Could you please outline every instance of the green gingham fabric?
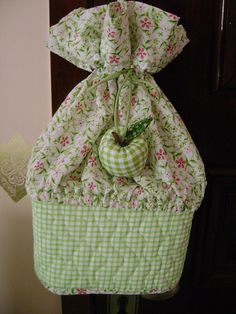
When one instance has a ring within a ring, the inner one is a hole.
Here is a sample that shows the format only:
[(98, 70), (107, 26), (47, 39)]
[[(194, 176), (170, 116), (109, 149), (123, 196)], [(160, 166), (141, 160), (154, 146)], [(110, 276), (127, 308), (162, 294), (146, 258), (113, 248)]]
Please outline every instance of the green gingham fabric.
[(146, 159), (147, 161), (148, 149), (147, 144), (144, 139), (140, 136), (134, 139), (130, 145), (123, 147), (115, 143), (112, 133), (116, 130), (112, 129), (107, 131), (102, 138), (99, 148), (99, 157), (102, 164), (105, 169), (112, 175), (128, 177), (132, 177), (137, 175), (141, 172), (145, 165)]
[(33, 201), (33, 218), (35, 253), (35, 270), (43, 285), (53, 292), (60, 294), (91, 293), (146, 294), (161, 293), (176, 287), (182, 272), (189, 238), (193, 213), (185, 212), (174, 214), (169, 212), (139, 211), (123, 209), (80, 207), (73, 205), (52, 204), (44, 202)]

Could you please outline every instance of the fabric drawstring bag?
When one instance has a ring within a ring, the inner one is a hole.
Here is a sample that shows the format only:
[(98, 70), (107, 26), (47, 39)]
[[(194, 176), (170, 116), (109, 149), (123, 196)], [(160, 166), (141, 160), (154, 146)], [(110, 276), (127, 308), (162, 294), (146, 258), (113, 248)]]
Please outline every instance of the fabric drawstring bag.
[(184, 28), (178, 24), (179, 17), (144, 3), (132, 1), (119, 1), (88, 9), (80, 8), (74, 10), (51, 27), (47, 46), (52, 51), (80, 68), (92, 72), (70, 92), (34, 145), (28, 167), (26, 182), (26, 189), (32, 200), (33, 219), (35, 271), (42, 284), (51, 291), (58, 294), (84, 294), (89, 293), (124, 294), (158, 294), (173, 289), (179, 281), (183, 270), (193, 215), (200, 206), (206, 186), (204, 165), (191, 137), (179, 115), (153, 79), (152, 74), (158, 72), (174, 59), (188, 42)]

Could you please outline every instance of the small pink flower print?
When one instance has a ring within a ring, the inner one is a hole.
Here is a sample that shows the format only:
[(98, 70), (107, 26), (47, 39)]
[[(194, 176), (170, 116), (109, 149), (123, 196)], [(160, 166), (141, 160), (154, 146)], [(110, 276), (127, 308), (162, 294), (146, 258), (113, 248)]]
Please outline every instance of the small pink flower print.
[(132, 208), (136, 208), (138, 204), (138, 201), (135, 199), (134, 198), (131, 202), (131, 206)]
[(180, 183), (180, 179), (175, 175), (172, 176), (172, 177), (174, 181), (177, 185)]
[(94, 190), (96, 188), (96, 184), (94, 182), (90, 182), (88, 183), (88, 187), (90, 190)]
[(70, 140), (68, 136), (62, 136), (60, 140), (60, 144), (65, 147), (66, 145), (70, 144)]
[(150, 96), (157, 97), (158, 93), (156, 90), (153, 90), (153, 92), (152, 90), (150, 94), (152, 95)]
[(66, 105), (70, 104), (71, 97), (70, 99), (69, 95), (68, 98), (67, 96), (64, 102)]
[(144, 59), (147, 55), (147, 53), (145, 49), (143, 48), (138, 48), (137, 51), (136, 55), (142, 59)]
[(116, 34), (117, 33), (110, 28), (108, 28), (107, 33), (107, 34), (109, 38), (115, 38)]
[(175, 15), (170, 13), (169, 14), (168, 16), (173, 19), (176, 20), (179, 18)]
[(77, 289), (77, 294), (84, 295), (88, 294), (88, 290), (83, 288), (77, 288), (76, 291)]
[(110, 98), (110, 94), (108, 90), (105, 90), (103, 94), (103, 100), (106, 101)]
[(88, 161), (89, 165), (93, 166), (92, 167), (97, 165), (97, 160), (96, 156), (91, 156)]
[(44, 167), (44, 163), (41, 161), (37, 161), (34, 167), (36, 170), (42, 170)]
[(103, 14), (102, 14), (101, 18), (103, 22), (105, 19), (106, 13), (105, 13)]
[(85, 198), (85, 202), (89, 205), (93, 204), (92, 203), (92, 197), (89, 196)]
[(70, 178), (71, 181), (75, 181), (79, 178), (77, 176), (73, 175), (71, 175)]
[(137, 188), (135, 192), (135, 194), (136, 194), (140, 195), (144, 193), (144, 188), (140, 186), (140, 187)]
[(79, 38), (80, 36), (79, 32), (76, 32), (76, 34), (75, 32), (73, 36), (75, 40)]
[(81, 151), (81, 153), (83, 156), (84, 157), (87, 155), (90, 150), (90, 149), (87, 145), (83, 145), (83, 147)]
[(118, 56), (114, 55), (110, 55), (109, 58), (109, 63), (112, 64), (118, 64), (120, 60), (120, 58)]
[(76, 105), (75, 106), (75, 107), (77, 111), (81, 111), (83, 106), (82, 105), (80, 101), (78, 101)]
[(142, 29), (150, 29), (150, 28), (152, 24), (151, 20), (148, 18), (146, 17), (140, 21), (140, 25)]
[(166, 51), (167, 51), (167, 54), (171, 56), (172, 54), (173, 56), (174, 50), (174, 46), (170, 44), (169, 44)]
[(114, 4), (115, 11), (117, 12), (121, 12), (122, 11), (121, 4), (117, 2)]
[(156, 159), (159, 160), (164, 160), (165, 158), (165, 154), (164, 150), (160, 148), (158, 152), (156, 154)]
[(135, 96), (134, 95), (131, 99), (131, 106), (134, 107), (137, 105), (137, 97)]
[(161, 292), (158, 288), (153, 288), (149, 290), (149, 293), (152, 294), (157, 294)]
[(117, 184), (122, 185), (120, 186), (124, 185), (124, 178), (122, 177), (117, 177), (116, 180)]
[(182, 157), (180, 157), (180, 158), (176, 160), (177, 167), (180, 168), (184, 168), (185, 167), (185, 163), (186, 163)]

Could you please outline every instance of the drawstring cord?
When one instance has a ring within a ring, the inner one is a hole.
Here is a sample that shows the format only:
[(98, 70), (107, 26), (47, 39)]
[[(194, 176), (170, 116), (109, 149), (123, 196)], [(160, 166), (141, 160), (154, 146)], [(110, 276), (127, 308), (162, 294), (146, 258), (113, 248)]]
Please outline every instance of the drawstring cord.
[[(132, 70), (129, 70), (126, 77), (119, 88), (117, 94), (116, 94), (114, 110), (114, 121), (116, 133), (120, 136), (121, 140), (122, 142), (126, 134), (128, 126), (130, 113), (131, 105), (132, 86), (132, 83), (130, 79), (131, 71)], [(119, 109), (119, 100), (121, 92), (127, 81), (129, 82), (129, 89), (128, 102), (128, 106), (126, 115), (126, 119), (124, 131), (122, 133), (124, 134), (120, 134), (119, 125), (119, 113), (118, 115)]]
[[(117, 78), (121, 75), (127, 73), (127, 74), (117, 91), (115, 98), (114, 111), (114, 123), (116, 132), (120, 137), (122, 141), (124, 139), (127, 132), (129, 122), (131, 106), (132, 89), (133, 85), (138, 85), (138, 84), (142, 85), (149, 94), (150, 94), (149, 90), (147, 89), (147, 85), (148, 86), (153, 89), (155, 89), (154, 85), (144, 80), (138, 78), (138, 77), (133, 68), (128, 68), (130, 69), (126, 69), (119, 71), (118, 71), (112, 74), (106, 74), (104, 78), (103, 78), (98, 82), (86, 90), (89, 92), (101, 84)], [(128, 81), (129, 85), (128, 100), (127, 114), (126, 112), (125, 126), (123, 131), (121, 135), (120, 133), (119, 124), (119, 101), (121, 92)]]

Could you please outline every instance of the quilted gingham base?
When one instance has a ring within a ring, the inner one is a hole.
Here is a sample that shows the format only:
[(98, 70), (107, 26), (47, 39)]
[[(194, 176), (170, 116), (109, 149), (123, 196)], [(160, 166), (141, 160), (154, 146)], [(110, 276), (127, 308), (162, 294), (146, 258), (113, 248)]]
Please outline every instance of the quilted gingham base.
[(44, 202), (33, 201), (34, 260), (36, 273), (43, 285), (51, 291), (58, 294), (77, 294), (96, 293), (119, 294), (149, 294), (162, 293), (172, 289), (176, 286), (181, 276), (188, 244), (193, 214), (192, 212), (177, 213), (156, 211), (139, 211), (123, 209), (79, 207), (75, 205), (52, 204)]

